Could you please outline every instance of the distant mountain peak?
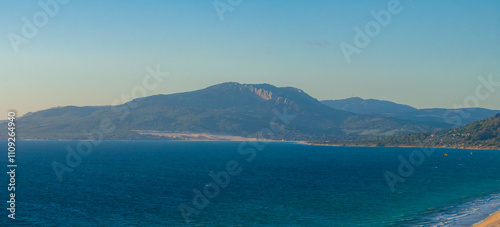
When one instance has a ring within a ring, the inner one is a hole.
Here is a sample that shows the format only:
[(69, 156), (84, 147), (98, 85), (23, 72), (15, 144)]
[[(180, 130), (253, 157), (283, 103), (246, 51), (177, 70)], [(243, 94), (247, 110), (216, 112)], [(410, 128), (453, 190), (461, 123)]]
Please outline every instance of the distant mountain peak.
[(244, 94), (248, 92), (257, 96), (264, 100), (271, 100), (273, 97), (273, 91), (275, 91), (280, 88), (278, 88), (272, 85), (268, 84), (242, 84), (235, 82), (225, 82), (227, 83), (216, 84), (205, 89), (210, 90), (216, 91), (233, 90), (237, 90)]
[(364, 99), (360, 97), (356, 96), (357, 97), (352, 97), (344, 99), (342, 100), (355, 100), (364, 101)]
[(368, 99), (363, 99), (359, 97), (354, 97), (350, 98), (337, 100), (326, 100), (320, 101), (324, 104), (333, 108), (355, 113), (362, 114), (370, 114), (387, 113), (389, 112), (394, 113), (398, 113), (414, 111), (417, 109), (410, 106), (396, 103), (389, 101), (384, 100)]
[(206, 88), (205, 90), (216, 92), (225, 91), (227, 92), (232, 91), (240, 91), (241, 95), (245, 95), (251, 94), (255, 96), (264, 101), (273, 100), (277, 102), (282, 102), (286, 104), (290, 104), (290, 99), (297, 99), (318, 102), (319, 104), (319, 101), (313, 98), (306, 93), (302, 90), (298, 88), (292, 87), (277, 87), (273, 85), (265, 83), (259, 84), (242, 84), (235, 82), (224, 82), (226, 83), (217, 84)]
[(271, 106), (278, 105), (279, 107), (286, 106), (290, 109), (299, 110), (304, 110), (313, 108), (330, 109), (300, 89), (293, 87), (277, 87), (267, 83), (257, 84), (243, 84), (235, 82), (227, 82), (213, 85), (200, 90), (167, 95), (159, 95), (138, 99), (139, 105), (154, 105), (177, 106), (199, 108), (207, 108), (222, 109), (249, 106), (254, 106), (258, 105), (267, 108), (271, 108)]
[[(364, 99), (357, 97), (350, 98), (337, 100), (325, 100), (320, 102), (332, 108), (359, 114), (365, 114), (377, 116), (382, 116), (396, 118), (404, 120), (408, 120), (426, 122), (433, 122), (437, 124), (436, 126), (447, 128), (457, 127), (490, 117), (495, 114), (500, 112), (500, 110), (492, 110), (481, 108), (461, 109), (457, 110), (437, 108), (425, 109), (417, 109), (407, 105), (398, 104), (393, 102), (373, 99)], [(449, 121), (458, 116), (460, 117), (460, 122)], [(460, 114), (461, 111), (466, 111), (468, 116), (465, 117)], [(448, 118), (444, 117), (446, 116), (451, 116)]]

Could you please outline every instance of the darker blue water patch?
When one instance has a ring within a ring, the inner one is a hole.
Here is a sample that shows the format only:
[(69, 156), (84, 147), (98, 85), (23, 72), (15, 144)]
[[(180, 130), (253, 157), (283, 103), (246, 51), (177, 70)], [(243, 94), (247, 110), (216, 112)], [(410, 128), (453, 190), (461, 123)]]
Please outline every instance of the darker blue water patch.
[[(17, 143), (16, 204), (16, 221), (7, 219), (7, 202), (3, 203), (3, 216), (0, 220), (0, 226), (182, 226), (187, 224), (179, 211), (180, 203), (197, 211), (189, 216), (189, 225), (198, 226), (350, 226), (354, 225), (377, 226), (446, 226), (469, 225), (487, 217), (491, 213), (498, 210), (500, 187), (500, 151), (437, 149), (424, 159), (404, 181), (395, 183), (392, 193), (383, 173), (391, 172), (399, 177), (400, 156), (407, 160), (416, 148), (367, 148), (312, 146), (289, 143), (262, 143), (254, 159), (249, 162), (250, 153), (238, 152), (239, 142), (123, 141), (104, 141), (92, 150), (90, 154), (82, 158), (81, 163), (62, 175), (63, 182), (59, 182), (53, 169), (54, 161), (66, 166), (67, 146), (76, 151), (79, 141), (22, 141)], [(227, 170), (229, 162), (238, 164), (239, 174), (229, 175), (229, 181), (215, 193), (216, 183), (209, 173), (217, 174)], [(7, 186), (9, 179), (8, 174), (2, 174), (0, 197), (3, 201), (9, 200)], [(193, 202), (197, 189), (205, 197), (205, 188), (216, 197), (198, 200), (198, 205), (207, 205), (198, 210)], [(7, 170), (6, 152), (0, 163)], [(6, 151), (6, 143), (2, 141), (0, 147)], [(253, 147), (247, 143), (243, 148)]]

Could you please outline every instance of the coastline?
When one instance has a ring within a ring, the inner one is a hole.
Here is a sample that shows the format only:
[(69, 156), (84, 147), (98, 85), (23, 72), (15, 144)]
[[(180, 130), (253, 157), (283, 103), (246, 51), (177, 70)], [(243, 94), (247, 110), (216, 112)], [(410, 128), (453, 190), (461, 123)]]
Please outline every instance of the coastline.
[[(323, 146), (344, 147), (378, 147), (374, 144), (366, 144), (362, 145), (356, 144), (323, 144), (315, 143), (304, 141), (287, 141), (290, 142), (295, 142), (300, 144), (316, 146)], [(481, 147), (477, 146), (473, 147), (443, 147), (435, 146), (433, 147), (425, 147), (427, 148), (448, 149), (455, 149), (476, 150), (500, 150), (500, 148), (494, 147)], [(403, 145), (401, 146), (382, 146), (380, 147), (391, 148), (422, 148), (422, 146), (415, 146)]]
[(500, 211), (497, 212), (492, 214), (488, 217), (488, 218), (484, 220), (479, 223), (476, 224), (472, 227), (495, 227), (500, 226)]
[[(262, 139), (245, 137), (233, 136), (216, 136), (219, 138), (202, 138), (204, 139), (197, 138), (193, 138), (185, 139), (187, 138), (179, 139), (181, 138), (173, 139), (164, 139), (166, 140), (158, 139), (151, 140), (147, 139), (145, 140), (152, 141), (230, 141), (237, 142), (252, 141), (275, 142), (283, 142), (314, 146), (320, 146), (343, 147), (378, 147), (374, 144), (367, 144), (363, 145), (355, 144), (323, 144), (304, 141), (275, 140)], [(448, 149), (453, 149), (476, 150), (496, 150), (500, 151), (500, 148), (494, 147), (481, 147), (477, 146), (473, 147), (443, 147), (436, 146), (432, 147), (427, 147), (425, 148)], [(71, 140), (63, 139), (19, 139), (25, 141), (91, 141), (87, 139), (75, 139)], [(381, 148), (422, 148), (422, 146), (413, 146), (404, 145), (400, 146), (381, 146)], [(138, 140), (121, 140), (111, 139), (108, 141), (140, 141)]]

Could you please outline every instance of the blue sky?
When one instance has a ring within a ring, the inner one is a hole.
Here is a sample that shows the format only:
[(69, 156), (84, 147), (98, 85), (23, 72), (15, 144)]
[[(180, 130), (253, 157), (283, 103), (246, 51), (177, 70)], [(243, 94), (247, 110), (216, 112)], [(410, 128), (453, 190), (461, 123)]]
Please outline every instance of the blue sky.
[[(171, 74), (155, 90), (149, 91), (148, 95), (173, 93), (200, 89), (215, 84), (230, 81), (245, 83), (268, 83), (278, 86), (291, 86), (300, 88), (317, 99), (337, 99), (355, 96), (388, 100), (421, 108), (436, 107), (450, 108), (463, 102), (481, 84), (477, 77), (493, 74), (493, 81), (500, 81), (500, 1), (399, 0), (402, 12), (392, 15), (391, 19), (359, 54), (353, 54), (349, 64), (339, 46), (343, 42), (353, 45), (356, 26), (363, 30), (367, 23), (375, 21), (370, 11), (387, 10), (390, 0), (370, 1), (298, 1), (243, 0), (241, 4), (233, 6), (226, 0), (219, 0), (234, 10), (223, 13), (224, 21), (220, 20), (211, 0), (187, 1), (83, 1), (73, 0), (59, 6), (58, 12), (26, 43), (20, 44), (16, 54), (9, 38), (9, 34), (22, 35), (23, 17), (32, 20), (34, 15), (43, 10), (39, 4), (51, 1), (11, 1), (0, 2), (0, 77), (3, 87), (0, 92), (0, 111), (5, 112), (9, 109), (16, 109), (20, 114), (56, 106), (77, 105), (108, 105), (141, 83), (147, 72), (146, 67), (160, 65), (161, 69)], [(488, 99), (479, 101), (481, 107), (500, 109), (500, 87)]]

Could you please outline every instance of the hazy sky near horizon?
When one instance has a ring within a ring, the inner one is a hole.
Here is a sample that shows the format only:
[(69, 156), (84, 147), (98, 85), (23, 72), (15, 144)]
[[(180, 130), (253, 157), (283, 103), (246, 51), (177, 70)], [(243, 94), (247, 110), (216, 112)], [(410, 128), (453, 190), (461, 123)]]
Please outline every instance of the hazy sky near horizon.
[[(387, 100), (422, 108), (438, 107), (451, 108), (475, 93), (476, 88), (482, 84), (477, 78), (492, 75), (493, 81), (500, 82), (500, 1), (446, 0), (439, 1), (425, 0), (400, 0), (399, 14), (393, 14), (384, 27), (369, 13), (388, 9), (389, 0), (365, 1), (328, 1), (242, 0), (240, 5), (231, 6), (228, 0), (218, 1), (233, 10), (223, 12), (221, 21), (212, 0), (168, 1), (82, 1), (72, 0), (65, 4), (58, 4), (58, 10), (43, 23), (43, 8), (39, 3), (53, 2), (48, 0), (34, 1), (2, 1), (0, 9), (0, 76), (2, 87), (0, 94), (0, 118), (5, 120), (8, 109), (15, 109), (21, 114), (57, 106), (109, 105), (124, 94), (130, 95), (133, 88), (141, 85), (147, 72), (146, 67), (159, 65), (162, 71), (171, 73), (154, 90), (148, 91), (147, 95), (166, 94), (200, 89), (214, 84), (231, 81), (242, 83), (268, 83), (273, 85), (298, 87), (317, 99), (340, 99), (354, 96)], [(365, 32), (365, 25), (379, 23), (380, 33), (375, 32), (368, 45), (359, 49), (359, 54), (352, 54), (349, 64), (340, 47), (342, 42), (355, 46), (356, 26)], [(500, 86), (489, 97), (479, 102), (480, 107), (500, 109)], [(37, 34), (23, 32), (24, 18), (33, 23), (33, 16), (38, 19)], [(12, 44), (13, 34), (26, 39), (19, 45), (17, 54)]]

